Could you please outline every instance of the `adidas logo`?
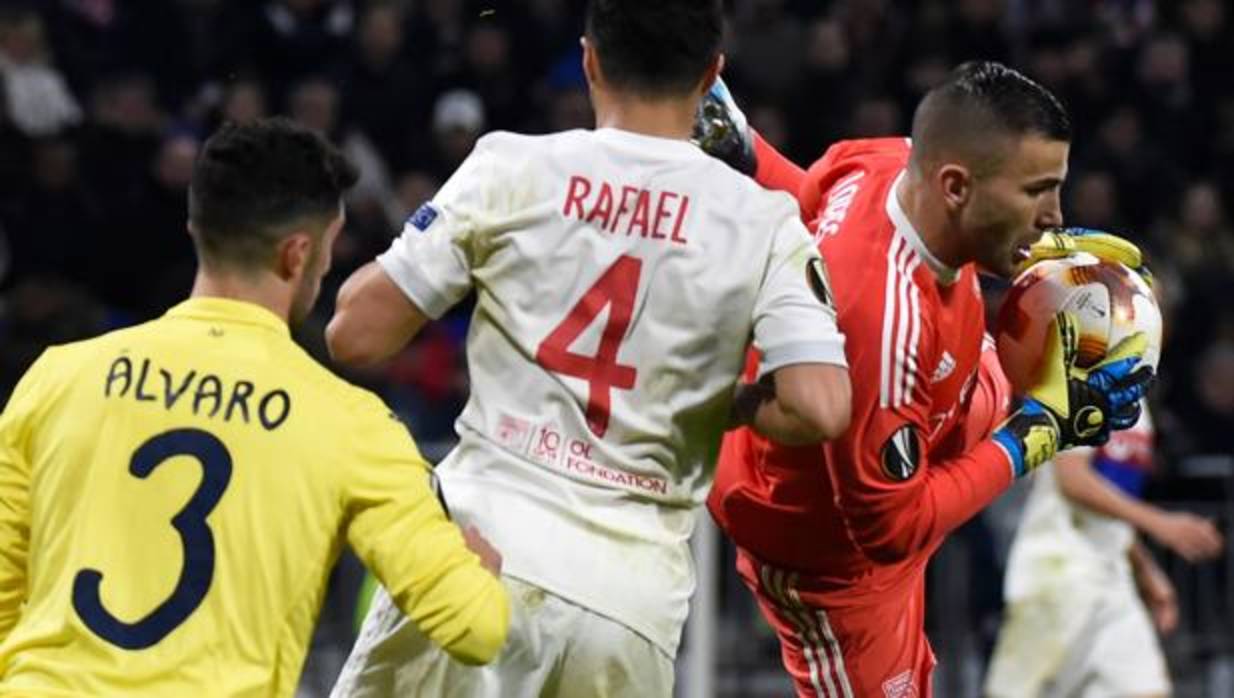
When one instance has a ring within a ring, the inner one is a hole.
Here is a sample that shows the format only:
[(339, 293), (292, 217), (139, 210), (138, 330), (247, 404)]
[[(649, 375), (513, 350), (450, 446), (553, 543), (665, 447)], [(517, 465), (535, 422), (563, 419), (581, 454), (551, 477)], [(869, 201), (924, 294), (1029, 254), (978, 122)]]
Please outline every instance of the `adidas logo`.
[(952, 374), (956, 366), (956, 362), (953, 356), (945, 350), (931, 378), (931, 383), (937, 384)]

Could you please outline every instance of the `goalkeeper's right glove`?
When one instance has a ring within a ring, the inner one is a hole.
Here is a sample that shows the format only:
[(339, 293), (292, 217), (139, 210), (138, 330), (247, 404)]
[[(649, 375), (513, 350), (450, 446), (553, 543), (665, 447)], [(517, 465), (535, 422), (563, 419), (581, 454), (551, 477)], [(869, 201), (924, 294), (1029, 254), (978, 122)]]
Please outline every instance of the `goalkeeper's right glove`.
[(1153, 281), (1152, 273), (1144, 262), (1142, 253), (1138, 246), (1126, 239), (1110, 233), (1090, 228), (1070, 227), (1047, 230), (1029, 249), (1029, 257), (1018, 265), (1017, 274), (1040, 261), (1068, 257), (1079, 252), (1088, 253), (1106, 262), (1119, 263), (1137, 272), (1151, 288)]
[(1099, 445), (1108, 440), (1111, 429), (1126, 429), (1135, 424), (1140, 415), (1140, 402), (1150, 386), (1154, 376), (1151, 368), (1140, 365), (1147, 343), (1146, 335), (1139, 333), (1128, 336), (1111, 349), (1104, 360), (1087, 370), (1075, 365), (1078, 348), (1078, 334), (1074, 316), (1060, 311), (1050, 325), (1042, 358), (1043, 369), (1040, 381), (1024, 396), (1021, 406), (996, 431), (993, 437), (1010, 455), (1017, 477), (1026, 474), (1053, 457), (1056, 451), (1080, 445)]
[(702, 97), (696, 116), (692, 139), (704, 152), (726, 163), (740, 172), (752, 177), (758, 169), (754, 143), (754, 137), (744, 114), (737, 105), (723, 80), (717, 77), (710, 90)]

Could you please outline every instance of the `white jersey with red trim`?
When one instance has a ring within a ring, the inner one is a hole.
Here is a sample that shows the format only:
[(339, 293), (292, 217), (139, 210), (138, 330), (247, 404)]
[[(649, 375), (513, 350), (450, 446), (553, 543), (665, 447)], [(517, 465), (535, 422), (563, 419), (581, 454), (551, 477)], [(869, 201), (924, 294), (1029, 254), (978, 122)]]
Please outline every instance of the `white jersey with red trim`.
[(448, 502), (459, 518), (478, 525), (504, 554), (506, 573), (620, 621), (674, 654), (694, 584), (688, 545), (695, 509), (705, 496), (746, 346), (751, 339), (762, 352), (764, 371), (803, 361), (845, 365), (844, 352), (820, 259), (790, 197), (765, 190), (687, 143), (607, 128), (534, 137), (502, 133), (488, 134), (433, 200), (410, 218), (403, 234), (378, 261), (416, 306), (435, 318), (475, 288), (477, 301), (466, 346), (473, 393), (457, 424), (461, 443), (438, 468)]

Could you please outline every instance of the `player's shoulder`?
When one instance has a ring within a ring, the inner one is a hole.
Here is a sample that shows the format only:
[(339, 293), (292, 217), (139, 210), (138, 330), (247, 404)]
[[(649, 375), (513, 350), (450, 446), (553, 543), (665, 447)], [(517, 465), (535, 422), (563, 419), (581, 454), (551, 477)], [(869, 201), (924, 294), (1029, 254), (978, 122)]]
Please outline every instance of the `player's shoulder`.
[(801, 208), (814, 223), (817, 235), (822, 239), (839, 232), (840, 228), (854, 225), (866, 228), (861, 237), (868, 238), (868, 228), (886, 222), (882, 209), (887, 190), (906, 166), (909, 152), (906, 138), (879, 138), (840, 141), (834, 144), (808, 169), (800, 194)]
[(868, 167), (874, 168), (887, 163), (901, 168), (907, 161), (911, 148), (911, 140), (905, 137), (883, 137), (879, 138), (850, 139), (838, 141), (828, 147), (820, 161), (834, 166), (855, 161), (859, 162)]
[(352, 420), (361, 420), (384, 415), (389, 411), (380, 397), (371, 391), (355, 384), (335, 373), (298, 344), (288, 339), (282, 348), (280, 361), (289, 378), (307, 392), (306, 397), (316, 402), (320, 411), (329, 415), (331, 419)]
[(504, 165), (541, 162), (546, 157), (562, 151), (574, 149), (587, 142), (587, 135), (594, 132), (578, 129), (543, 134), (527, 134), (501, 130), (491, 131), (483, 135), (477, 140), (473, 150), (473, 154), (492, 157)]

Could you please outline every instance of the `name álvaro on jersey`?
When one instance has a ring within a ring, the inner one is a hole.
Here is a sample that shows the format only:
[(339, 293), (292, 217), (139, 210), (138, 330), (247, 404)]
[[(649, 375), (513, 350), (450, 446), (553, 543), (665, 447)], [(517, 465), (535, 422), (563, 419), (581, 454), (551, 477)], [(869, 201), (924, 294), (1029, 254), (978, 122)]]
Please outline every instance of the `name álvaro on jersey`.
[(181, 376), (175, 376), (168, 369), (155, 366), (148, 357), (138, 361), (127, 356), (119, 356), (110, 364), (104, 386), (104, 397), (130, 398), (138, 402), (154, 403), (170, 411), (178, 405), (195, 416), (220, 417), (228, 423), (234, 418), (248, 424), (254, 420), (268, 431), (273, 431), (285, 422), (291, 412), (291, 399), (288, 392), (281, 388), (260, 392), (252, 381), (223, 379), (213, 374), (192, 370)]

